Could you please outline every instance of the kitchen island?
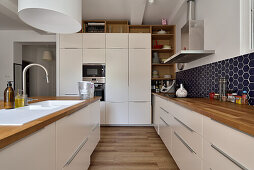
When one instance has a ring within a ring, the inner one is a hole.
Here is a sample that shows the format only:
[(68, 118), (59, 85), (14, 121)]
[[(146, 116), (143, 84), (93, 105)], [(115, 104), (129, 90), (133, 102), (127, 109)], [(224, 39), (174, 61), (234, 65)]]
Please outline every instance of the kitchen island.
[[(87, 169), (90, 163), (90, 156), (98, 143), (100, 138), (100, 97), (95, 97), (91, 99), (84, 100), (79, 103), (32, 121), (19, 126), (0, 126), (0, 169), (6, 169), (10, 170), (21, 169), (50, 169)], [(78, 97), (36, 97), (37, 100), (32, 103), (52, 100), (78, 100)], [(12, 158), (12, 161), (7, 161)], [(14, 164), (10, 162), (16, 162)]]

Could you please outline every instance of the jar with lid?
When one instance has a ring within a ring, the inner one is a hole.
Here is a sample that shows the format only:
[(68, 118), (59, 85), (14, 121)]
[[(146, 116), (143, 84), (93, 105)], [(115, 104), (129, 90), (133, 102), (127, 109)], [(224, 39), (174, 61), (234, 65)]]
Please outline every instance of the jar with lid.
[(242, 104), (248, 104), (247, 93), (247, 91), (243, 91), (242, 98)]
[(223, 77), (221, 79), (220, 77), (219, 84), (219, 98), (221, 102), (224, 95), (225, 96), (226, 96), (227, 86), (227, 79)]

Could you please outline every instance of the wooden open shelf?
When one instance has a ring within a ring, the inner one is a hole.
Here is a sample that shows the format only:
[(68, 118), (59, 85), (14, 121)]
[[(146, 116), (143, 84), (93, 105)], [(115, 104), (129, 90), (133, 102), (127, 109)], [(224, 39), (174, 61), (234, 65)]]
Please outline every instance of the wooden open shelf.
[(106, 21), (106, 33), (126, 33), (130, 32), (128, 30), (128, 21)]
[(171, 49), (152, 49), (153, 52), (156, 52), (154, 51), (159, 52), (170, 52), (175, 50)]
[(152, 66), (174, 66), (174, 64), (152, 64)]
[(129, 33), (151, 33), (151, 26), (149, 25), (129, 25)]
[(152, 78), (152, 80), (176, 80), (173, 78)]

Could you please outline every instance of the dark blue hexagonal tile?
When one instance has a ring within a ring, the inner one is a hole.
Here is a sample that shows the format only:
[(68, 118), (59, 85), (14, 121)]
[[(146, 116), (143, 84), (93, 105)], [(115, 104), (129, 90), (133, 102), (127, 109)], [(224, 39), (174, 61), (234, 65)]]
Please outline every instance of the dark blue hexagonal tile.
[(239, 69), (237, 68), (239, 67), (234, 67), (233, 69), (234, 73), (237, 73)]
[(238, 89), (243, 89), (243, 84), (239, 83), (241, 84), (238, 84)]
[(229, 76), (233, 76), (234, 72), (232, 70), (230, 71), (229, 72)]
[(250, 91), (249, 94), (250, 97), (254, 97), (254, 91)]
[(248, 80), (244, 80), (243, 83), (244, 86), (248, 86), (249, 85), (249, 81)]
[(238, 63), (238, 68), (241, 69), (245, 66), (244, 65), (243, 63)]
[(250, 75), (254, 75), (254, 68), (251, 68), (249, 71)]
[(239, 56), (238, 58), (237, 56), (238, 62), (242, 62), (244, 58), (243, 56)]
[(254, 75), (253, 75), (251, 76), (250, 76), (249, 80), (251, 81), (249, 82), (254, 82)]
[(238, 81), (236, 80), (234, 80), (233, 83), (234, 86), (237, 86), (238, 85)]
[(233, 70), (234, 66), (233, 65), (229, 65), (229, 69), (232, 70)]
[(237, 79), (238, 78), (238, 74), (235, 73), (233, 76), (234, 79)]
[(249, 85), (249, 89), (252, 90), (254, 90), (254, 83), (250, 83)]
[(244, 79), (248, 79), (250, 77), (249, 73), (244, 73), (243, 75)]
[(251, 67), (254, 67), (254, 60), (251, 60), (249, 63), (250, 68)]
[(244, 58), (243, 62), (244, 64), (248, 64), (250, 60), (248, 59), (250, 58)]
[(233, 63), (234, 66), (237, 66), (238, 65), (238, 61), (236, 60), (234, 60)]
[(228, 89), (233, 89), (234, 86), (231, 82), (228, 87), (230, 88)]
[(238, 81), (241, 82), (243, 82), (244, 78), (243, 80), (243, 77), (238, 77)]
[(244, 65), (243, 70), (245, 72), (249, 71), (250, 67), (249, 69), (249, 65)]
[(244, 74), (243, 70), (239, 70), (238, 73), (239, 76), (242, 76)]
[(249, 54), (249, 58), (250, 60), (254, 60), (254, 53), (250, 53), (252, 54)]

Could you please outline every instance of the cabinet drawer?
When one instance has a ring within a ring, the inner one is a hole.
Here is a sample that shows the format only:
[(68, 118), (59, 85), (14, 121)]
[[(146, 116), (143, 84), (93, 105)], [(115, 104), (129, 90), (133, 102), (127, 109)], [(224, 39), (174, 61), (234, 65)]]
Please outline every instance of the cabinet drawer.
[(107, 34), (106, 35), (106, 48), (110, 48), (113, 49), (111, 48), (115, 49), (114, 48), (118, 49), (121, 48), (128, 49), (128, 34), (126, 33), (109, 33)]
[[(221, 150), (233, 159), (238, 162), (242, 165), (249, 169), (254, 169), (254, 163), (253, 159), (254, 155), (254, 137), (245, 134), (213, 120), (209, 118), (204, 116), (204, 138), (212, 144)], [(204, 155), (205, 157), (205, 152)]]
[(177, 118), (183, 122), (183, 123), (196, 132), (202, 136), (203, 134), (203, 115), (200, 114), (185, 108), (179, 105), (175, 104), (171, 102), (168, 102), (168, 107), (170, 107), (170, 112), (172, 112), (173, 116)]
[(214, 170), (224, 170), (228, 169), (229, 170), (237, 170), (244, 169), (244, 166), (232, 158), (226, 153), (222, 150), (216, 146), (204, 140), (204, 162), (208, 165), (205, 165)]
[(168, 123), (161, 117), (160, 118), (159, 128), (160, 130), (160, 136), (165, 145), (169, 151), (170, 153), (172, 149), (172, 129)]
[(88, 168), (90, 164), (90, 156), (89, 151), (88, 138), (86, 138), (72, 156), (71, 156), (62, 169), (63, 170), (81, 170), (88, 169)]
[(149, 33), (132, 33), (130, 34), (129, 35), (129, 48), (133, 49), (137, 48), (135, 49), (151, 49), (151, 34)]
[(106, 103), (106, 124), (128, 124), (128, 102), (119, 103), (107, 102)]
[(103, 33), (87, 33), (83, 34), (83, 48), (87, 49), (91, 48), (89, 49), (105, 49), (105, 45), (106, 41), (105, 38), (105, 34)]
[(83, 52), (83, 63), (105, 63), (106, 52), (105, 49), (84, 49)]
[(186, 142), (194, 151), (201, 159), (203, 157), (202, 146), (202, 136), (197, 133), (191, 129), (186, 126), (182, 121), (175, 117), (172, 119), (174, 119), (173, 122), (174, 122), (172, 126), (173, 126), (173, 128)]
[(81, 50), (82, 46), (82, 34), (80, 33), (77, 33), (73, 34), (61, 34), (60, 37), (59, 44), (60, 48), (80, 48)]
[(176, 132), (173, 132), (172, 136), (172, 153), (173, 157), (176, 162), (178, 166), (181, 170), (201, 170), (202, 166), (202, 162), (201, 160), (186, 143)]

